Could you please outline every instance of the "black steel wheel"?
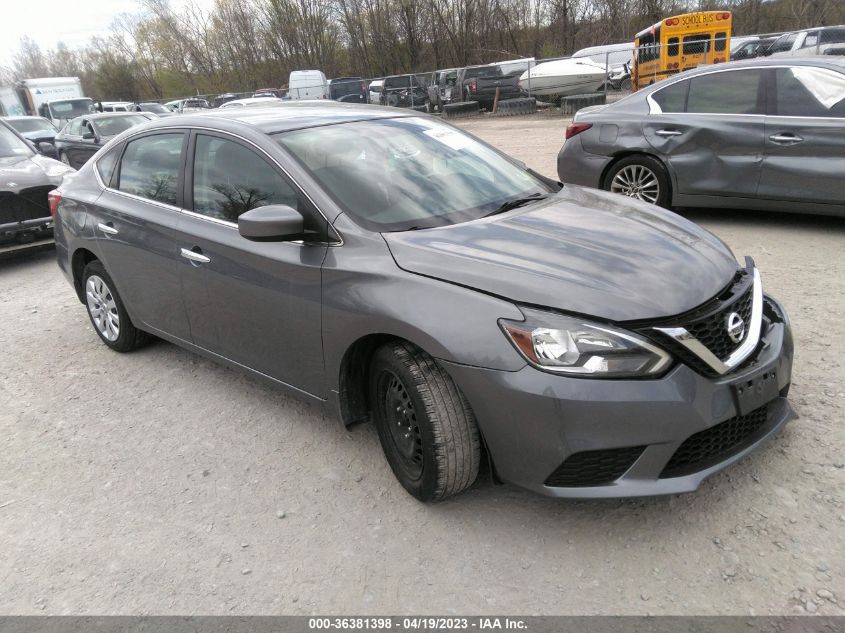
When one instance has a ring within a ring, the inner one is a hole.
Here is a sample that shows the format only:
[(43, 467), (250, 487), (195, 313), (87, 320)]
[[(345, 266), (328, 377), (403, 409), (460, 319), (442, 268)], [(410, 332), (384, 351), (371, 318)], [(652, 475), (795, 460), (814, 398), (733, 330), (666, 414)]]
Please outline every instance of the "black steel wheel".
[(382, 347), (376, 351), (370, 366), (369, 401), (381, 444), (387, 460), (397, 479), (410, 494), (422, 501), (437, 501), (458, 493), (470, 486), (477, 477), (480, 460), (480, 436), (473, 413), (467, 401), (446, 371), (430, 356), (412, 344), (397, 340)]

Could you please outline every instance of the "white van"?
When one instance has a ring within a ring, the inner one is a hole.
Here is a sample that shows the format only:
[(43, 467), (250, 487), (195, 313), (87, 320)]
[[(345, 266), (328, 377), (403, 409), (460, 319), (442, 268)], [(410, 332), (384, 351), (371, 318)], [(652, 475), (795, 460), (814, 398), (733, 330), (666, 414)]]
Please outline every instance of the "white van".
[(304, 100), (329, 99), (329, 85), (325, 75), (322, 71), (316, 70), (304, 70), (290, 72), (288, 87), (288, 94), (291, 100)]

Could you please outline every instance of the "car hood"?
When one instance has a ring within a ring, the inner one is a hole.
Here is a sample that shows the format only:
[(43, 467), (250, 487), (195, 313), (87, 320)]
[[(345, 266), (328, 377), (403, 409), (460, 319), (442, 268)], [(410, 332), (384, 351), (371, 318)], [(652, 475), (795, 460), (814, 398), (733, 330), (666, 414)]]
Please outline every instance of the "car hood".
[(407, 271), (439, 279), (519, 302), (616, 321), (651, 319), (683, 313), (706, 302), (729, 284), (739, 265), (725, 243), (700, 227), (668, 211), (615, 194), (567, 185), (561, 192), (544, 201), (506, 214), (446, 227), (424, 230), (387, 233), (383, 235), (398, 266)]
[[(25, 156), (0, 157), (0, 190), (17, 192), (30, 187), (62, 184), (63, 171), (74, 172), (62, 163), (49, 158), (38, 155)], [(48, 176), (46, 171), (55, 172), (56, 175)]]

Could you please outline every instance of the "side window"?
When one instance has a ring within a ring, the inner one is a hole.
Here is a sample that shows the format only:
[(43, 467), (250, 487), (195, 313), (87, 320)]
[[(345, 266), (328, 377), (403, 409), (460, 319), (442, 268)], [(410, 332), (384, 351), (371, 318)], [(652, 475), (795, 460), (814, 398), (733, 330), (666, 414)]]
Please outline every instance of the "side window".
[(77, 136), (82, 134), (82, 119), (76, 119), (71, 121), (68, 127), (67, 134), (72, 135), (77, 135)]
[(122, 143), (117, 145), (97, 160), (96, 168), (102, 181), (106, 186), (110, 186), (111, 179), (122, 147)]
[(798, 36), (797, 32), (779, 37), (773, 44), (769, 50), (770, 53), (790, 51)]
[(689, 80), (684, 80), (671, 85), (652, 94), (652, 98), (660, 107), (663, 113), (675, 113), (684, 112), (686, 108), (686, 103), (690, 82)]
[(830, 70), (800, 66), (789, 68), (781, 68), (776, 70), (776, 85), (775, 114), (782, 116), (822, 117), (845, 117), (845, 75)]
[(802, 44), (801, 48), (808, 48), (817, 46), (819, 42), (819, 32), (812, 32), (807, 34)]
[(743, 70), (713, 73), (691, 78), (686, 112), (691, 113), (736, 114), (761, 114), (760, 97), (764, 74), (762, 70)]
[(715, 45), (714, 47), (715, 51), (723, 51), (726, 49), (727, 35), (725, 32), (717, 32), (715, 35)]
[(254, 208), (274, 204), (281, 204), (299, 208), (297, 190), (266, 161), (254, 151), (236, 142), (217, 137), (198, 135), (196, 139), (193, 179), (193, 199), (195, 212), (214, 218), (236, 222), (239, 215)]
[(674, 57), (678, 55), (679, 51), (679, 37), (673, 37), (668, 39), (667, 55), (670, 57)]
[(184, 133), (167, 133), (142, 137), (128, 143), (120, 163), (119, 176), (117, 189), (152, 200), (177, 205), (177, 187)]
[(839, 28), (831, 28), (821, 31), (820, 39), (821, 44), (841, 44), (845, 43), (845, 29)]

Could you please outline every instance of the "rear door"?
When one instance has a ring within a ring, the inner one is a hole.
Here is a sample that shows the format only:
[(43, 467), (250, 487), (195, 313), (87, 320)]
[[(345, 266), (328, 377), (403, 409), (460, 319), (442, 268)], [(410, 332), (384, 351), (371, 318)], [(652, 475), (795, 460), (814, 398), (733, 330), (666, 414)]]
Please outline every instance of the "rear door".
[[(190, 342), (190, 333), (182, 295), (179, 274), (181, 261), (178, 256), (177, 229), (180, 218), (182, 167), (187, 144), (187, 133), (182, 131), (152, 132), (135, 138), (127, 143), (113, 174), (101, 173), (107, 187), (98, 200), (92, 221), (104, 262), (129, 310), (131, 318), (141, 327), (163, 333)], [(96, 162), (100, 168), (109, 153)]]
[(845, 74), (831, 69), (806, 66), (776, 68), (771, 88), (774, 93), (766, 121), (765, 153), (758, 195), (766, 199), (845, 205)]
[(673, 84), (652, 94), (652, 113), (644, 118), (643, 133), (648, 142), (669, 165), (674, 178), (673, 187), (675, 194), (746, 197), (755, 195), (760, 173), (764, 143), (765, 81), (766, 71), (762, 69), (743, 69), (708, 73)]
[(306, 219), (306, 226), (325, 235), (327, 223), (289, 178), (260, 150), (247, 142), (217, 133), (196, 133), (192, 142), (191, 165), (185, 188), (190, 212), (184, 214), (180, 244), (182, 281), (193, 339), (196, 344), (225, 358), (315, 395), (325, 396), (321, 332), (321, 267), (328, 247), (326, 243), (256, 242), (244, 239), (237, 230), (237, 217), (246, 210), (270, 204), (285, 204), (298, 209)]

